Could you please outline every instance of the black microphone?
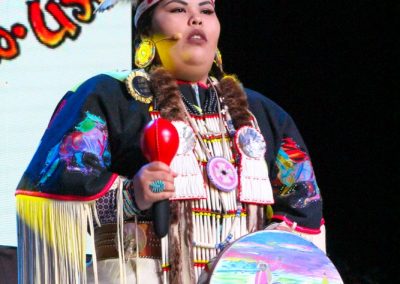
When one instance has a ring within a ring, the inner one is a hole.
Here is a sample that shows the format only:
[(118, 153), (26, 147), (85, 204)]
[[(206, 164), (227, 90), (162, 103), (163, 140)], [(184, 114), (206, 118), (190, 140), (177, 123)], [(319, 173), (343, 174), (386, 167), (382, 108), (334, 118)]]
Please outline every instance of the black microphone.
[(159, 238), (162, 238), (167, 235), (168, 231), (169, 231), (170, 217), (170, 203), (168, 199), (165, 199), (154, 203), (152, 207), (153, 225), (155, 233)]

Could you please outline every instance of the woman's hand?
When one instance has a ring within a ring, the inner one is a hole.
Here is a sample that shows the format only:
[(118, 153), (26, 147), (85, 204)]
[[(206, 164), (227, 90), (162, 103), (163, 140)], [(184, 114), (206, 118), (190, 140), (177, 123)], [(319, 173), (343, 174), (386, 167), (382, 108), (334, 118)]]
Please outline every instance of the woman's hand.
[[(137, 174), (133, 177), (133, 184), (136, 204), (140, 210), (145, 210), (150, 208), (155, 202), (170, 198), (174, 195), (175, 188), (174, 187), (174, 178), (178, 175), (172, 171), (170, 167), (163, 163), (158, 161), (149, 163), (142, 167)], [(156, 193), (152, 192), (150, 184), (157, 180), (161, 181), (165, 184), (165, 188), (162, 192)]]

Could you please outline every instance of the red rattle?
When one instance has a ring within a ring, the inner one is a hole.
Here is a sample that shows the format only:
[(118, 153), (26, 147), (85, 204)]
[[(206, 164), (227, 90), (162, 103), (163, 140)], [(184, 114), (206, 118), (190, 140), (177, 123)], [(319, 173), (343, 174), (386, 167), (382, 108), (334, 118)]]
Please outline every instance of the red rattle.
[[(144, 129), (144, 130), (141, 142), (141, 148), (144, 155), (150, 162), (157, 161), (161, 161), (169, 166), (177, 151), (179, 146), (179, 135), (174, 125), (169, 120), (162, 118), (158, 118), (148, 123)], [(161, 238), (167, 234), (169, 229), (169, 218), (170, 214), (169, 209), (169, 200), (167, 199), (154, 203), (152, 208), (153, 224), (156, 235)]]

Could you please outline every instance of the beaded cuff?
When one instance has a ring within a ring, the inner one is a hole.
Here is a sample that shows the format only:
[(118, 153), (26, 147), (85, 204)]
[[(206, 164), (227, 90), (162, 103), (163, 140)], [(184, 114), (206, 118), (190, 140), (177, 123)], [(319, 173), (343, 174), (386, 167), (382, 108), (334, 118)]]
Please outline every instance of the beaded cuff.
[(137, 206), (133, 190), (133, 181), (129, 179), (125, 179), (123, 182), (123, 206), (124, 214), (127, 219), (131, 218), (137, 215), (144, 215), (144, 211), (141, 211)]

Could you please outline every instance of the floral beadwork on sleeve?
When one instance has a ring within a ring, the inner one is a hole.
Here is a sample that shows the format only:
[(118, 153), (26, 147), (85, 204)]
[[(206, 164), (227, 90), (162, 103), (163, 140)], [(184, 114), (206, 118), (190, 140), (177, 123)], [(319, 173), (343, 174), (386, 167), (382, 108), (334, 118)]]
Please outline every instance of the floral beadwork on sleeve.
[(85, 112), (85, 118), (79, 124), (75, 126), (74, 130), (63, 138), (60, 142), (51, 149), (48, 154), (46, 159), (45, 166), (40, 173), (41, 178), (39, 184), (44, 184), (57, 170), (62, 163), (65, 167), (65, 170), (71, 172), (79, 172), (85, 175), (93, 175), (98, 176), (102, 170), (106, 168), (110, 163), (110, 154), (107, 148), (108, 144), (108, 136), (106, 124), (101, 118), (89, 112)]
[(312, 203), (321, 199), (319, 188), (316, 182), (311, 161), (307, 153), (301, 149), (299, 145), (291, 138), (283, 138), (281, 145), (277, 155), (276, 164), (278, 171), (277, 178), (273, 181), (274, 192), (283, 198), (288, 198), (291, 208), (303, 208)]

